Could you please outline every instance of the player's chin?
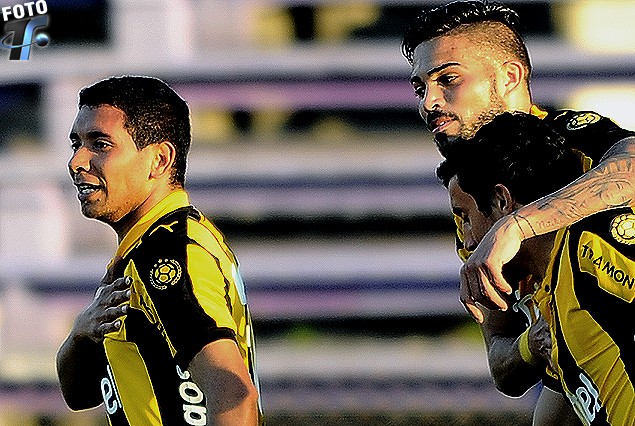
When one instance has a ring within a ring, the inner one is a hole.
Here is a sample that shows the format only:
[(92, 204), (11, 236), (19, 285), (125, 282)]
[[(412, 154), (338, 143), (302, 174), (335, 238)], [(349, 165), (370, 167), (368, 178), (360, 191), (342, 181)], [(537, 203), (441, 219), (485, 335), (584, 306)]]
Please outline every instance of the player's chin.
[(87, 218), (93, 219), (97, 219), (99, 220), (103, 215), (99, 208), (94, 203), (86, 202), (82, 202), (81, 205), (81, 211), (83, 215)]

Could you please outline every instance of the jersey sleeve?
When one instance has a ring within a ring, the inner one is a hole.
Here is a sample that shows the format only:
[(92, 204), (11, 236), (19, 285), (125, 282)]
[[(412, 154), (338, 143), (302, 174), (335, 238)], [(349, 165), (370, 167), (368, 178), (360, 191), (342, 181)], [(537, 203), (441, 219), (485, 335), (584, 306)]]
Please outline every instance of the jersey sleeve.
[(217, 327), (227, 329), (236, 332), (236, 324), (231, 314), (233, 303), (236, 297), (231, 269), (223, 270), (221, 260), (217, 258), (198, 245), (190, 244), (187, 251), (192, 292), (197, 302), (206, 314), (213, 319)]
[(179, 365), (187, 366), (194, 356), (207, 344), (220, 339), (236, 339), (236, 324), (232, 317), (232, 295), (231, 262), (227, 259), (221, 259), (219, 253), (204, 248), (189, 237), (187, 231), (187, 218), (181, 217), (172, 222), (168, 221), (156, 227), (154, 231), (145, 237), (130, 261), (134, 264), (132, 308), (144, 313), (146, 320), (152, 323), (167, 343), (174, 357)]
[(577, 111), (566, 110), (550, 112), (545, 119), (548, 124), (561, 135), (565, 137), (566, 143), (573, 148), (580, 151), (593, 160), (593, 167), (597, 164), (608, 150), (617, 142), (627, 137), (635, 136), (635, 132), (622, 128), (609, 118), (591, 111)]
[(207, 344), (220, 339), (231, 339), (235, 341), (238, 327), (232, 315), (234, 302), (236, 298), (235, 287), (231, 274), (231, 267), (224, 259), (217, 257), (198, 244), (189, 243), (186, 250), (187, 262), (187, 275), (181, 292), (188, 320), (188, 324), (182, 324), (180, 328), (187, 327), (187, 333), (178, 335), (185, 337), (178, 339), (178, 356), (185, 366)]

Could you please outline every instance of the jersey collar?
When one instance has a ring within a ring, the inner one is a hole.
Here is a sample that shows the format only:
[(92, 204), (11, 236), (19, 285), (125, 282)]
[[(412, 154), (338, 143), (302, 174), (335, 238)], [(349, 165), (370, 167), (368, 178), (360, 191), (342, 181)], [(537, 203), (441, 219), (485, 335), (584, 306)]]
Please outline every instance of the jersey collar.
[(177, 190), (172, 192), (158, 203), (137, 222), (124, 237), (116, 252), (115, 257), (125, 257), (135, 244), (150, 227), (154, 223), (160, 218), (171, 212), (180, 208), (189, 206), (189, 198), (186, 190)]
[(536, 105), (532, 105), (530, 109), (530, 114), (537, 117), (541, 119), (544, 119), (548, 114), (548, 112), (542, 109), (538, 106)]

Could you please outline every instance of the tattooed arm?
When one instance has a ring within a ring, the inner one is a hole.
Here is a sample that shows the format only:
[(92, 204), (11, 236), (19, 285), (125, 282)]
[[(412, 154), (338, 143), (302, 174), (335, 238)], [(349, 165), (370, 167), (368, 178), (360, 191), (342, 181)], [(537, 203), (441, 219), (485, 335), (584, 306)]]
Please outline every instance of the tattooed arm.
[(512, 214), (501, 218), (489, 231), (461, 269), (461, 300), (470, 314), (480, 323), (483, 321), (483, 313), (476, 304), (477, 302), (491, 309), (506, 309), (507, 305), (501, 293), (511, 294), (512, 289), (502, 276), (502, 267), (514, 257), (520, 248), (522, 241), (531, 237), (548, 233), (570, 225), (586, 217), (608, 209), (635, 205), (635, 137), (630, 137), (617, 142), (605, 155), (598, 165), (570, 184), (560, 190), (522, 207)]

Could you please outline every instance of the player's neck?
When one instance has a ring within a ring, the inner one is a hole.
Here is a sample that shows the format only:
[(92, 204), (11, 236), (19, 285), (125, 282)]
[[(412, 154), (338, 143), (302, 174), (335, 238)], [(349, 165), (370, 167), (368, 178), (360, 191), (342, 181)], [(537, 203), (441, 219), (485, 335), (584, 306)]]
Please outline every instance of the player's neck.
[(148, 194), (147, 198), (138, 206), (115, 223), (110, 223), (111, 226), (115, 231), (118, 237), (118, 242), (121, 243), (126, 235), (145, 215), (170, 194), (181, 189), (169, 184), (159, 185), (150, 192)]
[(516, 92), (508, 95), (506, 99), (506, 107), (507, 111), (518, 111), (526, 113), (529, 113), (532, 106), (532, 102), (530, 92), (527, 90), (520, 90)]

